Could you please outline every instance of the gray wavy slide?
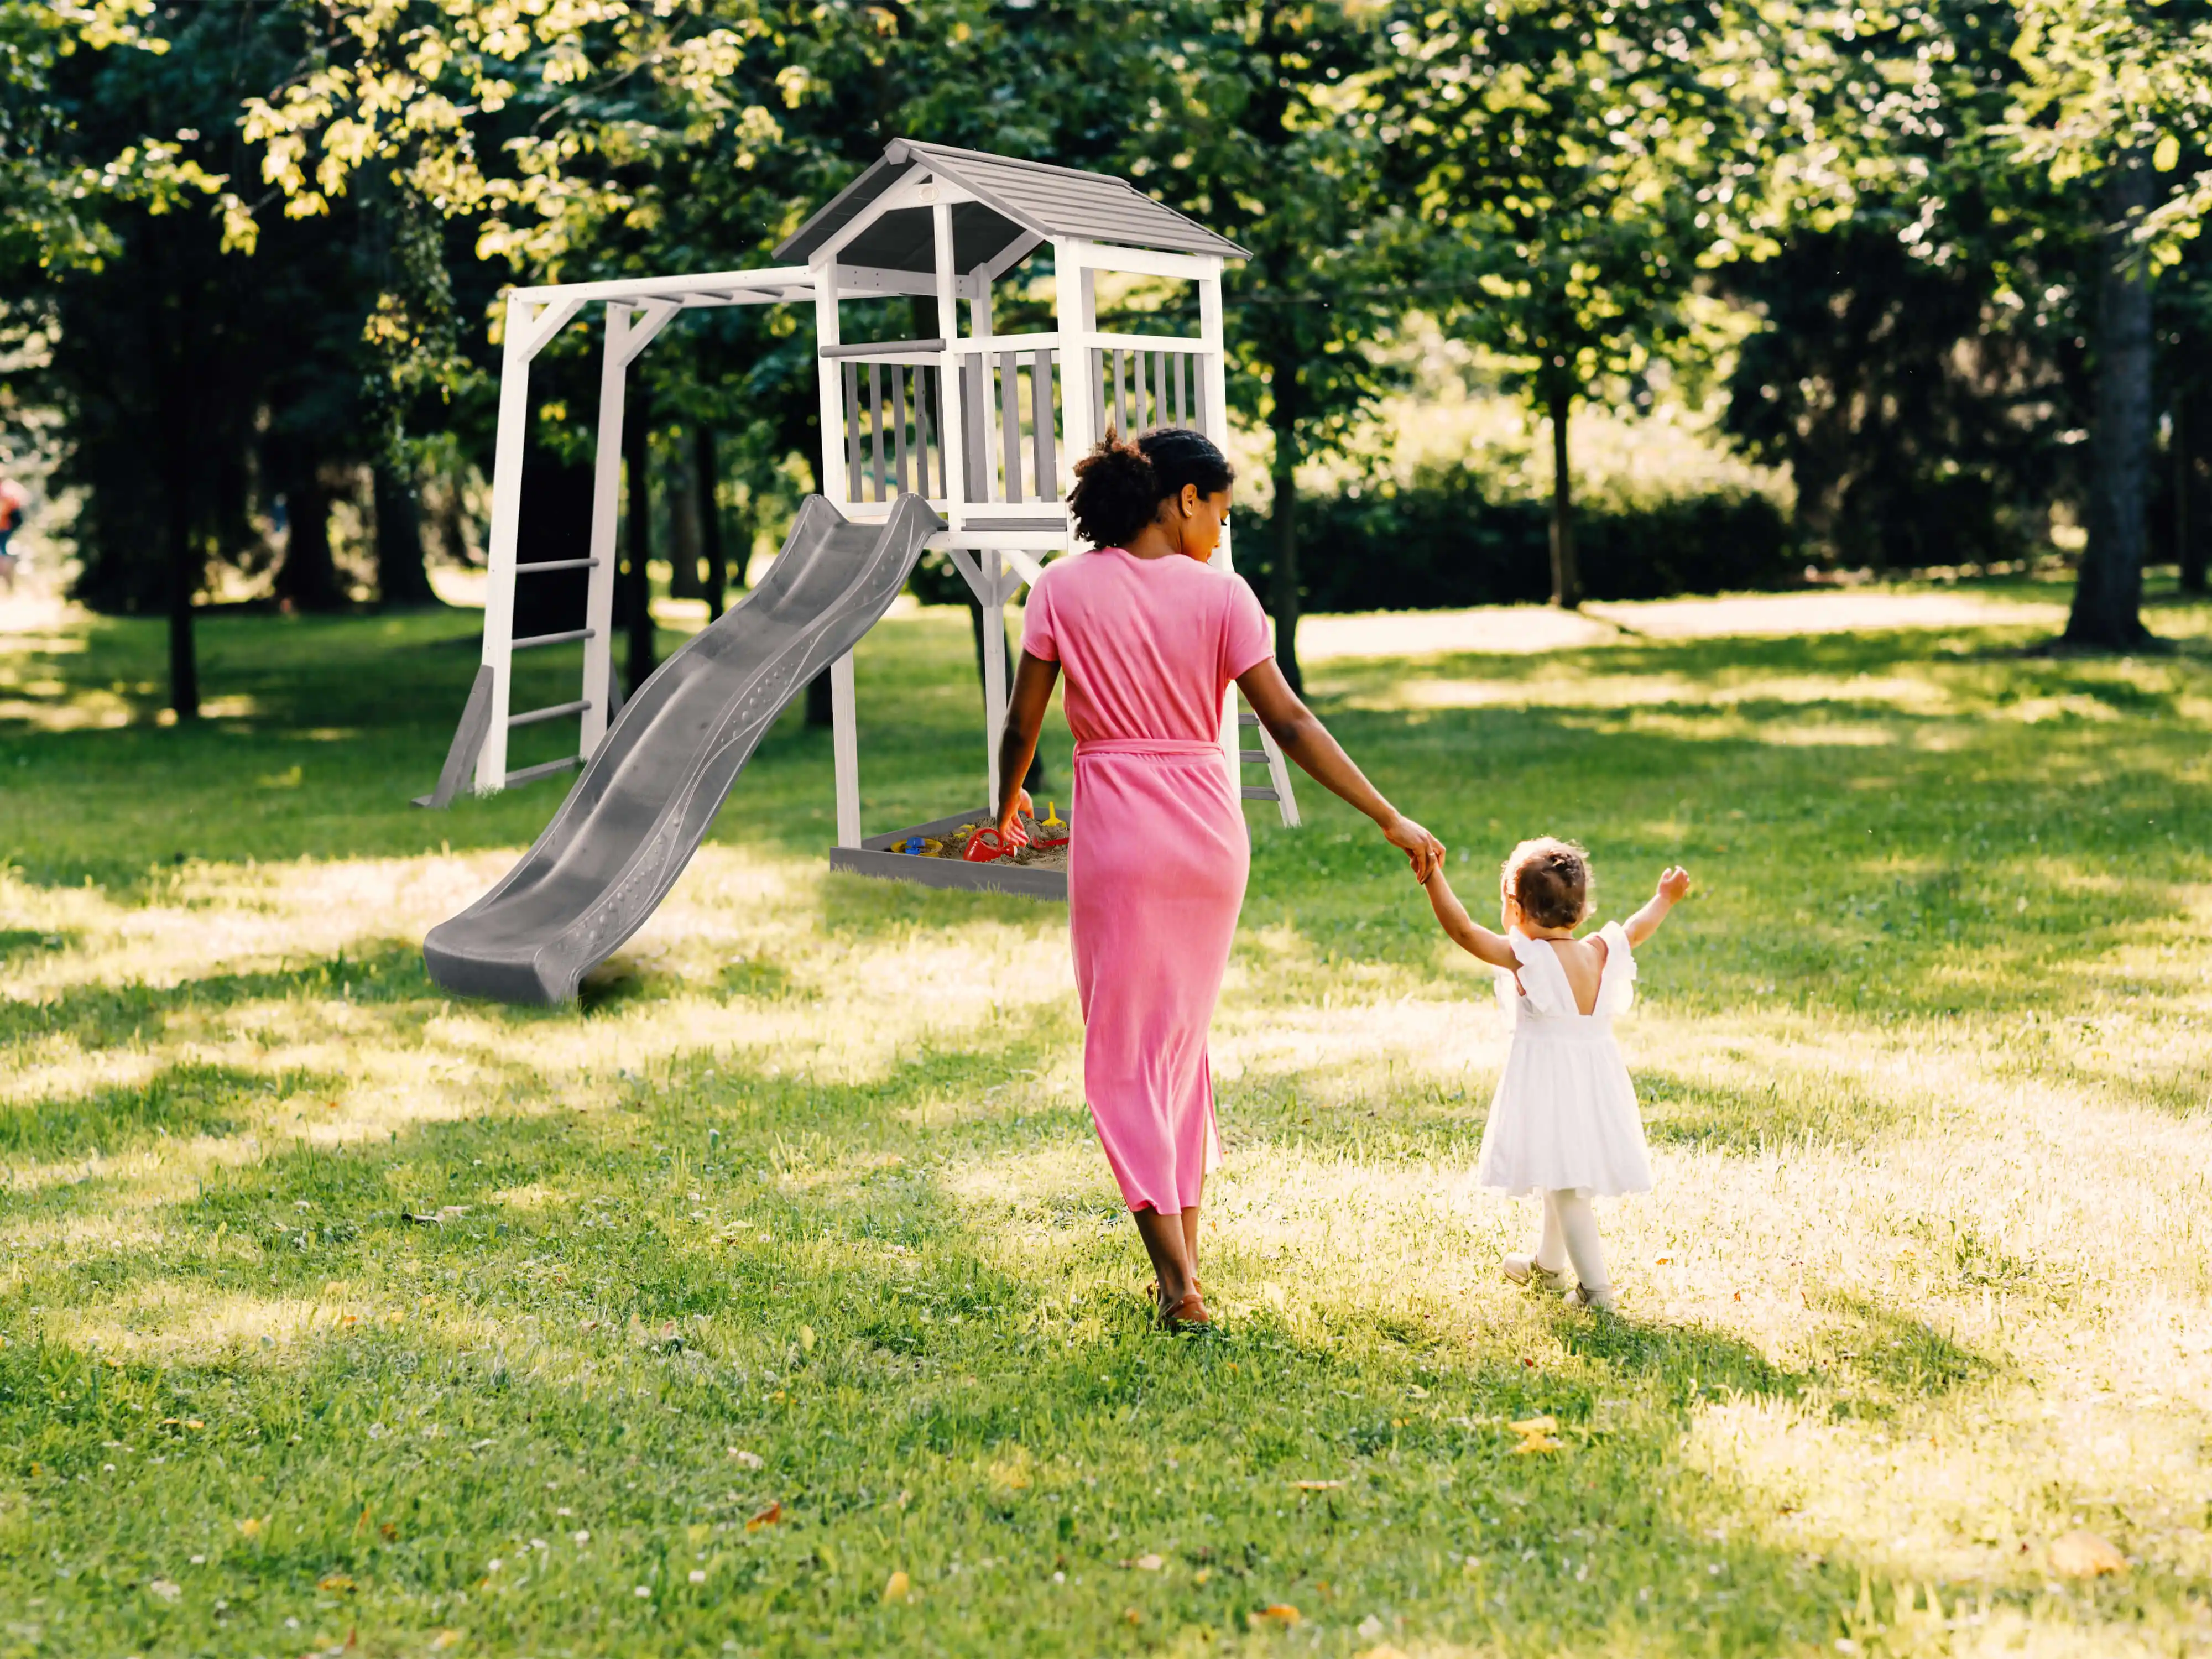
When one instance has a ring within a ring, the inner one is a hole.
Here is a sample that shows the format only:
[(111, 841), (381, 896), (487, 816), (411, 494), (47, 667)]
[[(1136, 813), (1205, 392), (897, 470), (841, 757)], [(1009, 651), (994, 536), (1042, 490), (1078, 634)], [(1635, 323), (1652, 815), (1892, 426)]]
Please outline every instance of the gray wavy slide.
[(553, 1005), (575, 998), (582, 976), (641, 927), (681, 875), (732, 785), (767, 729), (805, 684), (858, 643), (897, 596), (939, 520), (921, 496), (901, 495), (882, 525), (850, 523), (823, 497), (808, 496), (766, 579), (742, 602), (672, 655), (626, 704), (550, 824), (520, 862), (479, 901), (430, 931), (422, 950), (431, 979), (453, 993), (514, 1003)]

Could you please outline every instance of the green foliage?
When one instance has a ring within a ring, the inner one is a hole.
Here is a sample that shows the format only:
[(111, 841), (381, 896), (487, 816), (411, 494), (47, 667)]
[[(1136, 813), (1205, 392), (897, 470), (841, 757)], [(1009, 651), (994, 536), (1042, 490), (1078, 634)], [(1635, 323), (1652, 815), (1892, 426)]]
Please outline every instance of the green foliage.
[[(1317, 551), (1306, 582), (1305, 605), (1316, 611), (1393, 611), (1542, 602), (1549, 593), (1546, 560), (1549, 509), (1541, 502), (1500, 493), (1478, 467), (1425, 468), (1403, 484), (1387, 481), (1349, 493), (1304, 501), (1301, 540)], [(1784, 513), (1765, 495), (1717, 493), (1644, 502), (1583, 506), (1577, 532), (1586, 596), (1601, 599), (1637, 599), (1784, 586), (1798, 579), (1805, 561)]]
[(1447, 325), (1504, 357), (1534, 406), (1559, 414), (1602, 385), (1624, 385), (1636, 397), (1654, 357), (1688, 341), (1695, 324), (1686, 303), (1695, 271), (1748, 252), (1764, 128), (1747, 129), (1714, 66), (1729, 54), (1730, 15), (1717, 0), (1597, 9), (1541, 0), (1423, 7), (1393, 19), (1384, 118), (1395, 166), (1427, 229)]

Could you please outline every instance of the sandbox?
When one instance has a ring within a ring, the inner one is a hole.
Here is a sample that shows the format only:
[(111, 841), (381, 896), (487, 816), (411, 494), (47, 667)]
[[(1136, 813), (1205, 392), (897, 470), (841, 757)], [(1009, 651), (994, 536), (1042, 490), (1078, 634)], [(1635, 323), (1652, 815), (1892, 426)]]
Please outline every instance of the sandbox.
[[(987, 862), (969, 862), (958, 856), (968, 831), (995, 823), (995, 814), (983, 808), (864, 839), (860, 848), (835, 847), (830, 853), (830, 868), (881, 878), (907, 880), (945, 889), (1005, 891), (1042, 899), (1066, 902), (1068, 847), (1023, 848)], [(1042, 839), (1066, 836), (1070, 830), (1065, 823), (1042, 826)], [(1041, 826), (1025, 817), (1024, 823), (1036, 835)], [(915, 846), (933, 847), (936, 850), (901, 851)]]

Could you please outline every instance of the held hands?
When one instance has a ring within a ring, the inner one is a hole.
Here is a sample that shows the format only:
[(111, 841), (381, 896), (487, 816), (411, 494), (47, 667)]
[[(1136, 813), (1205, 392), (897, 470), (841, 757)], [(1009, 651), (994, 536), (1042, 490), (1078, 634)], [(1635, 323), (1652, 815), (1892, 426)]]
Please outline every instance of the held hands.
[(1385, 837), (1393, 845), (1407, 854), (1416, 881), (1425, 884), (1431, 873), (1442, 867), (1445, 854), (1443, 844), (1421, 825), (1399, 814), (1382, 828)]
[(1026, 789), (1018, 788), (1013, 799), (1000, 815), (997, 828), (1001, 841), (1009, 848), (1030, 844), (1030, 837), (1019, 821), (1021, 814), (1033, 814), (1033, 801)]
[(1692, 884), (1689, 872), (1682, 866), (1670, 866), (1663, 872), (1657, 883), (1656, 893), (1669, 905), (1678, 902), (1690, 892)]

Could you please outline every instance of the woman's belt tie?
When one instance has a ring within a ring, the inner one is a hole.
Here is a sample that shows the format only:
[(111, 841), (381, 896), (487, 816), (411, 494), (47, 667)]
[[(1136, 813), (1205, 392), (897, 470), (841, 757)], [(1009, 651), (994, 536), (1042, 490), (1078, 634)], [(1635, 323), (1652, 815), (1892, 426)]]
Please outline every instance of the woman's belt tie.
[(1175, 757), (1219, 757), (1223, 751), (1218, 742), (1164, 738), (1079, 739), (1073, 752), (1078, 760), (1093, 756), (1151, 755)]

